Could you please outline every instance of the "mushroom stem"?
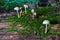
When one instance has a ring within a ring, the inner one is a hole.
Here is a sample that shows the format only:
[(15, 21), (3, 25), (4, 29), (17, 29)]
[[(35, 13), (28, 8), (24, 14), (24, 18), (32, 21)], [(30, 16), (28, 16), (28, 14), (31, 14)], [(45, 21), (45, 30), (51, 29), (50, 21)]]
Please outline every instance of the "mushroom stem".
[(17, 14), (19, 19), (20, 17), (17, 9)]
[(47, 33), (47, 25), (46, 23), (45, 33)]
[(25, 9), (25, 14), (26, 12), (26, 7)]
[(22, 9), (20, 12), (20, 18), (22, 14)]

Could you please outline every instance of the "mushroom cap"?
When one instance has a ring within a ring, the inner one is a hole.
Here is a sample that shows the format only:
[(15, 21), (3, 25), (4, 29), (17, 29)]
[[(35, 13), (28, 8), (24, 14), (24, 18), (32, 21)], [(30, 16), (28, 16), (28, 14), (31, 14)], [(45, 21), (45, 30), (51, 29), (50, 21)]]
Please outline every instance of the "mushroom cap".
[(49, 20), (45, 20), (44, 19), (43, 24), (49, 24), (50, 23)]
[(19, 8), (22, 9), (22, 7)]
[(19, 10), (19, 7), (15, 7), (14, 10)]
[(24, 7), (27, 8), (28, 8), (28, 5), (25, 4)]
[(34, 9), (32, 9), (31, 12), (34, 13)]
[(36, 12), (34, 12), (33, 15), (36, 15)]

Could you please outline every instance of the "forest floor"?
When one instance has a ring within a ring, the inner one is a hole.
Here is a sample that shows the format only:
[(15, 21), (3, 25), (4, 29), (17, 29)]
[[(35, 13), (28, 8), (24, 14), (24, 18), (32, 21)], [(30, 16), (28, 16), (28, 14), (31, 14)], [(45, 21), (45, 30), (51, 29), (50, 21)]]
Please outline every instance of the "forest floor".
[[(60, 40), (60, 35), (53, 35), (55, 36), (50, 35), (45, 38), (41, 38), (29, 37), (30, 36), (26, 37), (22, 37), (18, 35), (20, 34), (18, 32), (14, 32), (6, 33), (5, 30), (10, 28), (10, 24), (12, 23), (2, 23), (1, 21), (0, 26), (0, 40)], [(59, 24), (55, 24), (57, 25), (53, 25), (55, 26), (51, 28), (55, 30), (57, 29), (60, 30), (58, 26), (59, 26)]]

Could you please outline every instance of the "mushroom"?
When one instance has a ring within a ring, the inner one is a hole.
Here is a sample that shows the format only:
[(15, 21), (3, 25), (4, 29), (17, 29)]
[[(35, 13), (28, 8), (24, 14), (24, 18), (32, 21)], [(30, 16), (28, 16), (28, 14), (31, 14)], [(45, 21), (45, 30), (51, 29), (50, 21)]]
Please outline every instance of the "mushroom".
[(15, 7), (14, 10), (16, 10), (18, 17), (19, 18), (20, 18), (19, 14), (18, 10), (19, 12), (19, 7)]
[(22, 14), (22, 7), (20, 7), (20, 18)]
[(34, 13), (34, 9), (32, 9), (31, 12)]
[(25, 12), (26, 14), (26, 10), (28, 7), (28, 5), (24, 4)]
[(44, 20), (43, 23), (44, 24), (46, 25), (45, 32), (46, 34), (47, 32), (47, 25), (50, 24), (49, 20)]

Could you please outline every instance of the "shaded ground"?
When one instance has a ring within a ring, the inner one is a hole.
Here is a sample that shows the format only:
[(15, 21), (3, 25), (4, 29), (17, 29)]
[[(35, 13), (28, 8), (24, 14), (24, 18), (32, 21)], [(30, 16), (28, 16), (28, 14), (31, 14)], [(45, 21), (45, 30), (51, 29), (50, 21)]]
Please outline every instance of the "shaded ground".
[[(60, 35), (57, 36), (56, 34), (55, 36), (49, 35), (48, 37), (44, 38), (37, 38), (30, 36), (26, 37), (22, 37), (18, 35), (20, 34), (18, 32), (14, 32), (6, 33), (5, 30), (10, 28), (7, 28), (8, 26), (8, 23), (0, 23), (0, 28), (1, 26), (0, 31), (0, 40), (60, 40)], [(58, 25), (58, 24), (57, 23), (57, 25)], [(6, 27), (6, 28), (5, 28), (5, 27)]]
[(10, 28), (11, 27), (10, 24), (12, 23), (8, 22), (9, 23), (5, 22), (1, 22), (0, 25), (0, 29), (3, 28)]

